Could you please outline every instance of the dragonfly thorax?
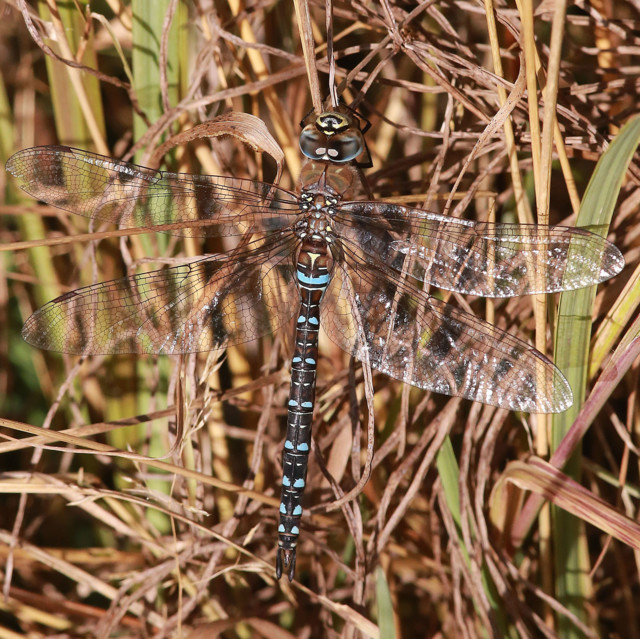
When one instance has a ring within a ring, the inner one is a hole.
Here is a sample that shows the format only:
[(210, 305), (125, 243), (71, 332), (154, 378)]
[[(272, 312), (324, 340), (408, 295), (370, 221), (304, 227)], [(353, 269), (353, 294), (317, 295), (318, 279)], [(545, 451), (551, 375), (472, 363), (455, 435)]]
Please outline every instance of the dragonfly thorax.
[(337, 195), (326, 189), (317, 189), (309, 188), (303, 190), (300, 196), (299, 203), (300, 210), (304, 215), (297, 228), (297, 234), (302, 239), (310, 237), (331, 242), (330, 234), (332, 230), (331, 225), (331, 219), (335, 215), (337, 206), (339, 202)]

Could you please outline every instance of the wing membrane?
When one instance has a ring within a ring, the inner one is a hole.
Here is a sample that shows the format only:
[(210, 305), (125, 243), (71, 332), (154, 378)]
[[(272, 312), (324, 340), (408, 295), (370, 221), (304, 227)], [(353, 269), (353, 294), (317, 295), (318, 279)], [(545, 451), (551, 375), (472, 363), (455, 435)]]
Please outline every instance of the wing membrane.
[(21, 150), (7, 161), (7, 170), (17, 178), (22, 189), (34, 197), (59, 208), (73, 213), (119, 225), (124, 228), (151, 228), (162, 225), (176, 225), (167, 231), (174, 235), (200, 237), (241, 235), (250, 229), (256, 232), (271, 232), (289, 227), (299, 214), (296, 195), (288, 191), (262, 182), (228, 177), (169, 173), (115, 160), (104, 156), (64, 146), (45, 146)]
[(373, 368), (408, 384), (448, 395), (459, 396), (508, 409), (532, 412), (561, 412), (572, 403), (571, 389), (559, 370), (545, 357), (523, 341), (469, 314), (459, 310), (421, 291), (400, 278), (384, 264), (375, 269), (360, 250), (347, 242), (342, 242), (340, 260), (336, 255), (332, 280), (323, 298), (321, 323), (330, 338), (343, 349)]
[(355, 242), (371, 255), (398, 271), (406, 269), (413, 277), (443, 289), (489, 297), (505, 297), (576, 289), (603, 281), (620, 272), (624, 265), (624, 260), (619, 250), (606, 240), (585, 230), (565, 227), (513, 224), (493, 224), (468, 221), (383, 202), (347, 202), (340, 206), (334, 224), (337, 235)]
[(275, 330), (288, 320), (297, 309), (299, 296), (293, 273), (292, 253), (297, 245), (297, 238), (292, 234), (286, 233), (276, 240), (260, 245), (252, 243), (239, 252), (221, 256), (210, 256), (182, 265), (105, 282), (72, 291), (50, 302), (35, 312), (25, 323), (22, 336), (33, 345), (45, 349), (83, 355), (115, 353), (154, 353), (171, 354), (207, 351), (251, 340)]

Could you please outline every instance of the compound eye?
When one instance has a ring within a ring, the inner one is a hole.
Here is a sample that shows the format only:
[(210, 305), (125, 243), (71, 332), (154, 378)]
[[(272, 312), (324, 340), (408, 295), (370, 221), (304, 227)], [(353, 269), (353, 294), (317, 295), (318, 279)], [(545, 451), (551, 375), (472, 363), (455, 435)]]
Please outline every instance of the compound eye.
[(302, 153), (307, 157), (314, 160), (322, 159), (326, 154), (327, 141), (326, 137), (323, 133), (319, 132), (314, 124), (310, 124), (305, 126), (301, 133), (299, 142)]
[(362, 134), (359, 130), (354, 129), (349, 131), (332, 136), (329, 141), (329, 145), (328, 154), (331, 161), (338, 163), (345, 163), (353, 160), (363, 152), (364, 148), (364, 140)]

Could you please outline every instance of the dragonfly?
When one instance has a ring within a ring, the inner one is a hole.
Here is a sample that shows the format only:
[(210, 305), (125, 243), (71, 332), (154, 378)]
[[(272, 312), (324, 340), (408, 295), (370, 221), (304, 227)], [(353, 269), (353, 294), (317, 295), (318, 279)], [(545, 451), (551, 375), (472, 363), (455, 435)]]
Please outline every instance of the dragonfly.
[(275, 575), (294, 577), (313, 421), (320, 326), (336, 345), (371, 368), (416, 387), (516, 411), (545, 413), (565, 411), (573, 401), (570, 385), (553, 363), (523, 340), (429, 294), (428, 286), (472, 295), (498, 298), (570, 290), (596, 284), (619, 273), (625, 262), (615, 245), (587, 230), (565, 227), (468, 221), (381, 200), (362, 200), (363, 182), (359, 159), (366, 151), (362, 122), (356, 113), (339, 107), (305, 118), (299, 142), (304, 159), (297, 192), (267, 183), (231, 177), (176, 173), (151, 169), (66, 146), (40, 146), (19, 151), (8, 160), (7, 169), (28, 194), (55, 207), (124, 228), (158, 230), (182, 237), (235, 237), (235, 245), (225, 253), (206, 255), (186, 263), (87, 286), (61, 295), (36, 311), (25, 323), (22, 336), (35, 347), (79, 355), (130, 353), (174, 354), (210, 351), (249, 341), (295, 324), (288, 412), (282, 459), (282, 482)]

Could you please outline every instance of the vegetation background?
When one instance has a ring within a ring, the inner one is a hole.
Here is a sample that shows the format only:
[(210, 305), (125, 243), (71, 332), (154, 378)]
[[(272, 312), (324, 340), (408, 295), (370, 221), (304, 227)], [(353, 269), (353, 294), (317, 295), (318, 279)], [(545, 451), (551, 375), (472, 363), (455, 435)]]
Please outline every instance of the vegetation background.
[[(574, 409), (553, 418), (529, 416), (422, 392), (376, 374), (373, 394), (367, 391), (361, 368), (327, 340), (322, 341), (313, 455), (296, 582), (274, 580), (281, 447), (292, 345), (289, 331), (219, 353), (170, 358), (96, 357), (85, 360), (39, 351), (21, 341), (20, 327), (34, 309), (66, 290), (224, 248), (224, 243), (148, 235), (93, 234), (104, 229), (28, 199), (4, 173), (0, 258), (0, 493), (1, 637), (543, 637), (640, 637), (638, 498), (638, 213), (640, 166), (633, 156), (640, 132), (633, 119), (594, 173), (594, 167), (624, 123), (640, 110), (640, 6), (635, 0), (478, 2), (464, 0), (355, 2), (217, 1), (11, 1), (0, 5), (0, 159), (32, 145), (60, 143), (145, 163), (164, 139), (232, 110), (261, 117), (284, 151), (282, 186), (294, 188), (300, 167), (297, 124), (329, 90), (328, 44), (335, 58), (335, 84), (373, 124), (367, 138), (375, 167), (366, 173), (374, 195), (468, 218), (587, 225), (608, 235), (626, 255), (622, 275), (578, 297), (490, 301), (456, 297), (455, 303), (535, 343), (566, 370), (577, 398)], [(279, 164), (233, 139), (214, 137), (175, 149), (164, 158), (170, 170), (273, 179)], [(332, 510), (332, 503), (356, 487), (358, 498)]]

